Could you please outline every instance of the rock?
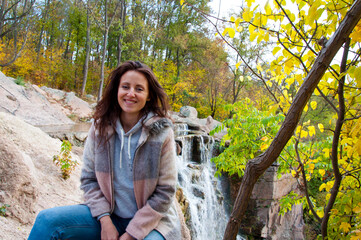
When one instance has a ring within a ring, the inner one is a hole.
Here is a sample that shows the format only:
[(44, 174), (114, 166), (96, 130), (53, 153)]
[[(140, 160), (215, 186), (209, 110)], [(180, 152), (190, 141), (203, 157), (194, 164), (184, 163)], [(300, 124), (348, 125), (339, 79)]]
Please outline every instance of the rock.
[(92, 110), (88, 103), (81, 99), (77, 97), (76, 96), (74, 92), (68, 92), (70, 93), (66, 93), (64, 101), (66, 105), (70, 107), (72, 111), (72, 113), (79, 117), (80, 118), (90, 118), (92, 114)]
[(31, 225), (25, 225), (21, 224), (16, 220), (8, 217), (4, 217), (0, 216), (0, 239), (5, 240), (16, 240), (27, 239), (28, 236), (31, 230)]
[[(57, 139), (52, 138), (41, 130), (28, 124), (19, 118), (10, 114), (0, 112), (0, 203), (11, 205), (7, 209), (8, 217), (6, 219), (1, 219), (0, 229), (0, 239), (25, 239), (23, 235), (28, 235), (36, 215), (41, 209), (64, 205), (78, 204), (82, 202), (82, 193), (79, 188), (80, 186), (80, 166), (77, 167), (69, 179), (65, 181), (61, 177), (60, 168), (55, 165), (52, 160), (53, 155), (59, 154), (61, 142)], [(2, 233), (6, 233), (10, 229), (20, 229), (18, 231), (2, 237)], [(76, 155), (72, 154), (72, 158), (81, 164), (80, 158)]]
[(190, 217), (189, 210), (189, 203), (187, 199), (185, 197), (181, 188), (178, 188), (176, 192), (176, 207), (178, 215), (180, 219), (181, 224), (182, 240), (191, 240), (191, 237), (189, 229), (186, 224), (186, 222), (188, 222)]
[(180, 114), (182, 117), (189, 118), (197, 118), (198, 114), (197, 110), (193, 107), (189, 106), (184, 106), (180, 108)]
[[(300, 194), (296, 179), (295, 179), (289, 174), (285, 174), (279, 180), (277, 177), (277, 165), (272, 165), (257, 182), (254, 187), (247, 209), (244, 219), (241, 224), (241, 229), (243, 233), (250, 235), (256, 238), (281, 240), (292, 239), (300, 240), (304, 238), (303, 230), (305, 225), (303, 221), (303, 212), (302, 205), (293, 206), (292, 210), (283, 215), (279, 215), (280, 209), (280, 205), (279, 200), (290, 192), (293, 191)], [(241, 180), (233, 178), (230, 180), (232, 181), (230, 193), (237, 194)], [(236, 195), (231, 197), (235, 199)]]
[(96, 97), (90, 94), (86, 94), (85, 97), (88, 101), (92, 102), (96, 102)]
[[(187, 125), (189, 130), (189, 134), (195, 134), (208, 135), (210, 132), (212, 130), (217, 126), (221, 124), (221, 123), (215, 120), (210, 116), (209, 117), (204, 119), (192, 118), (188, 118), (182, 117), (176, 114), (172, 114), (171, 116), (175, 123), (176, 124), (185, 124)], [(215, 133), (213, 137), (217, 140), (221, 140), (222, 137), (226, 134), (227, 134), (227, 130), (223, 129), (220, 133)]]
[(208, 116), (206, 119), (206, 124), (205, 124), (208, 128), (208, 129), (212, 130), (218, 126), (222, 124), (222, 123), (213, 119), (212, 116)]
[(75, 132), (74, 134), (74, 138), (78, 140), (78, 141), (85, 142), (86, 138), (87, 138), (88, 134), (87, 132)]
[(65, 97), (66, 93), (64, 91), (56, 89), (51, 88), (44, 86), (42, 86), (41, 89), (48, 94), (49, 97), (53, 99), (58, 101), (62, 101)]
[(35, 212), (35, 203), (37, 200), (38, 192), (35, 186), (37, 181), (33, 173), (35, 167), (30, 157), (26, 153), (22, 153), (14, 143), (5, 138), (7, 135), (1, 132), (0, 139), (0, 154), (1, 158), (0, 167), (0, 174), (1, 178), (0, 187), (1, 190), (0, 195), (0, 202), (10, 205), (6, 210), (8, 215), (17, 218), (18, 221), (23, 224), (31, 223), (33, 219), (32, 213)]
[(202, 190), (198, 187), (193, 187), (192, 190), (194, 196), (202, 199), (205, 199), (205, 194), (203, 190)]
[(24, 87), (16, 84), (12, 78), (7, 77), (2, 73), (0, 71), (0, 112), (5, 112), (19, 117), (23, 119), (24, 121), (33, 125), (65, 124), (69, 124), (74, 123), (62, 112), (63, 108), (57, 104), (51, 104), (43, 94), (42, 96), (40, 89), (36, 87), (34, 89), (33, 85), (28, 84)]
[(281, 240), (293, 239), (296, 240), (301, 240), (305, 239), (304, 232), (304, 227), (305, 227), (303, 219), (303, 208), (301, 204), (293, 206), (291, 210), (283, 215), (278, 215), (280, 208), (279, 203), (273, 202), (269, 208), (268, 212), (269, 216), (268, 220), (262, 230), (261, 235), (263, 237), (267, 236), (268, 239)]

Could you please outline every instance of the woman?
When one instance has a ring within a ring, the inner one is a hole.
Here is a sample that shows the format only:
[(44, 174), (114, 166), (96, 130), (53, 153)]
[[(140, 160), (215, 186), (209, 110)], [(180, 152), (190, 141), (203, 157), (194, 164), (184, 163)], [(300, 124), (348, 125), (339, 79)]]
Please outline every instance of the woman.
[(109, 239), (130, 240), (135, 239), (158, 240), (164, 239), (176, 240), (181, 239), (180, 226), (174, 202), (175, 187), (177, 179), (175, 163), (175, 145), (171, 121), (167, 117), (168, 104), (166, 95), (150, 68), (140, 62), (128, 61), (117, 68), (110, 74), (109, 81), (103, 97), (98, 104), (94, 116), (94, 121), (89, 131), (83, 154), (83, 167), (81, 177), (81, 188), (84, 192), (85, 204), (53, 208), (41, 211), (38, 215), (28, 240), (39, 239)]

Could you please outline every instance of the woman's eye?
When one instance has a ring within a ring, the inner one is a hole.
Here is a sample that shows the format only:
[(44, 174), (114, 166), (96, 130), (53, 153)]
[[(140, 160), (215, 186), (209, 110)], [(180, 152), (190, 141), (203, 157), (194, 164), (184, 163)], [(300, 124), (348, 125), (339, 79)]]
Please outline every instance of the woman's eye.
[(127, 89), (130, 88), (126, 85), (123, 85), (122, 87), (123, 89)]
[(143, 91), (143, 88), (137, 88), (137, 91)]

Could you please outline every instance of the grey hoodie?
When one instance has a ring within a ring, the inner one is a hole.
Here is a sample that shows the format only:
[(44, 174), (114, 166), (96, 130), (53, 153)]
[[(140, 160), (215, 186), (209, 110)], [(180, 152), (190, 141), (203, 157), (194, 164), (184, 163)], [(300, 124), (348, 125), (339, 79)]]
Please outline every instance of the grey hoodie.
[(133, 218), (138, 209), (136, 203), (134, 191), (133, 178), (133, 163), (135, 151), (136, 151), (141, 133), (142, 123), (153, 117), (154, 113), (149, 113), (145, 118), (141, 118), (138, 122), (132, 129), (125, 133), (121, 124), (119, 120), (117, 120), (116, 125), (116, 129), (117, 137), (115, 138), (114, 155), (114, 174), (115, 206), (114, 213), (118, 216), (124, 218)]

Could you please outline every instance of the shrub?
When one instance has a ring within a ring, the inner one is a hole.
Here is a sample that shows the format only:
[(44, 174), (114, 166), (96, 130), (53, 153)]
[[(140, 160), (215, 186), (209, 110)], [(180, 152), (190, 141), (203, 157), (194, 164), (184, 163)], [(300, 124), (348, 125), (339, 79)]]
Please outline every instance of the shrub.
[(61, 167), (62, 176), (65, 180), (69, 178), (71, 173), (75, 168), (78, 164), (79, 163), (75, 160), (72, 160), (71, 151), (72, 147), (70, 142), (67, 140), (63, 140), (62, 144), (61, 145), (61, 149), (59, 155), (54, 155), (53, 157), (53, 161), (56, 165)]

